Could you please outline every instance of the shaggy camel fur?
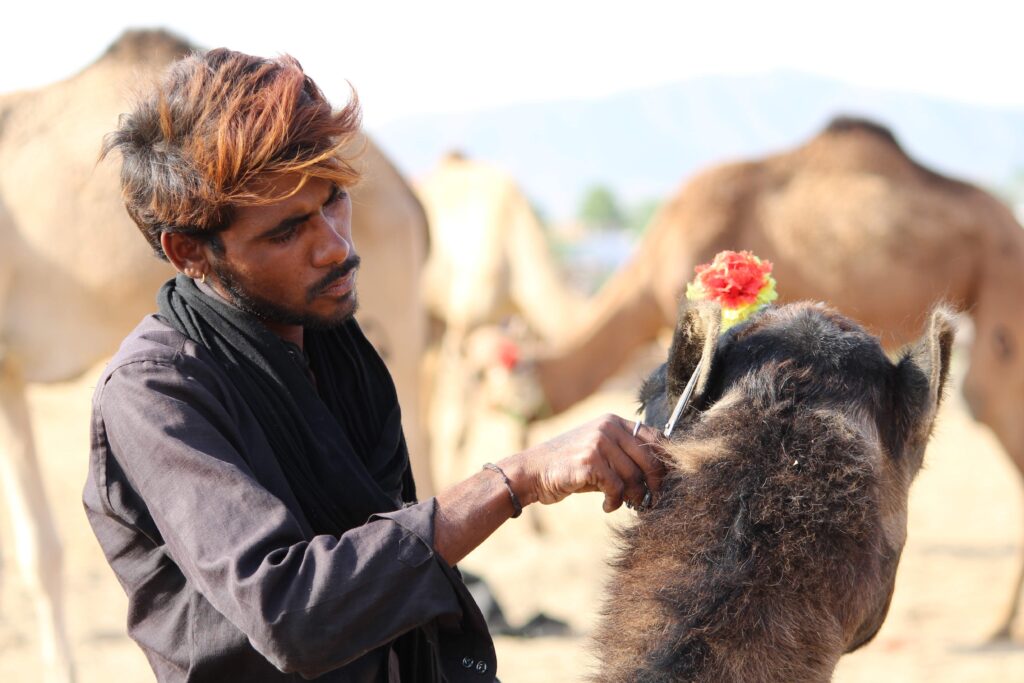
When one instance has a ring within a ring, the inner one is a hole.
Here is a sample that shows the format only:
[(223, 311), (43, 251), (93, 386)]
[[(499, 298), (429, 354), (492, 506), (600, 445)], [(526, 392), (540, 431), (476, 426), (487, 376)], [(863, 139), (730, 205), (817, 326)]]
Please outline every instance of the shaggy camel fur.
[(840, 656), (865, 644), (876, 634), (886, 615), (906, 534), (908, 487), (920, 467), (947, 374), (954, 331), (952, 314), (941, 308), (933, 312), (926, 335), (894, 363), (887, 358), (878, 341), (853, 322), (823, 305), (801, 303), (767, 309), (719, 338), (718, 306), (705, 304), (685, 308), (667, 361), (640, 390), (646, 422), (662, 426), (700, 358), (704, 358), (692, 402), (668, 444), (669, 473), (656, 506), (620, 532), (621, 545), (596, 641), (602, 682), (828, 682)]

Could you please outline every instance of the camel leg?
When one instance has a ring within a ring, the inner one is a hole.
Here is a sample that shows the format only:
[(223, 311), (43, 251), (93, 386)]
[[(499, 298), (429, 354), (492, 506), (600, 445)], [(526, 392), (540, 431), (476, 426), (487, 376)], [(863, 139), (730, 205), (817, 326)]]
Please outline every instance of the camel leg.
[(468, 417), (466, 401), (469, 394), (465, 373), (465, 362), (462, 356), (462, 335), (446, 329), (437, 355), (431, 396), (429, 400), (431, 452), (435, 481), (442, 490), (465, 478), (466, 468), (464, 448)]
[[(414, 346), (410, 343), (395, 343), (393, 347), (389, 365), (392, 369), (401, 410), (409, 454), (419, 499), (424, 499), (438, 493), (431, 464), (431, 454), (420, 391), (421, 357), (424, 347), (423, 342)], [(422, 326), (417, 326), (414, 334), (409, 335), (421, 341), (426, 337)], [(415, 312), (408, 312), (406, 324), (412, 326)]]
[(1012, 630), (1020, 610), (1020, 604), (1024, 587), (1024, 561), (1021, 561), (1009, 602), (997, 627), (989, 637), (989, 643), (999, 643), (1011, 641), (1013, 637)]
[[(977, 314), (975, 338), (972, 345), (970, 362), (963, 384), (963, 393), (973, 417), (991, 429), (1020, 473), (1024, 478), (1024, 427), (1019, 418), (1020, 387), (1024, 386), (1024, 357), (1016, 347), (1003, 339), (1012, 333), (1002, 323), (1003, 315), (984, 316), (980, 309)], [(1003, 618), (990, 638), (992, 642), (1009, 640), (1012, 636), (1012, 629), (1017, 616), (1024, 586), (1024, 564), (1022, 564)]]
[(1000, 642), (1012, 640), (1012, 628), (1018, 614), (1022, 590), (1024, 590), (1024, 563), (1022, 563), (1015, 585), (1012, 595), (1011, 601), (1003, 619), (1001, 621), (999, 626), (989, 638), (990, 642)]
[(64, 619), (62, 585), (62, 549), (47, 500), (34, 448), (23, 384), (19, 376), (9, 364), (0, 364), (0, 479), (3, 483), (4, 497), (8, 501), (14, 534), (14, 556), (35, 603), (44, 672), (43, 680), (47, 683), (69, 683), (75, 679)]

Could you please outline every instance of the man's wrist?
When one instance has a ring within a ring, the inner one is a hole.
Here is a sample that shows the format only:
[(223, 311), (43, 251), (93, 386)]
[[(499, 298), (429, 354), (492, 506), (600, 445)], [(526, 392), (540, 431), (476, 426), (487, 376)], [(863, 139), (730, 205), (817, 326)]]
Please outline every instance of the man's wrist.
[(496, 463), (504, 472), (514, 492), (524, 508), (538, 500), (535, 482), (535, 476), (526, 465), (525, 459), (521, 453), (504, 458)]
[(511, 482), (503, 470), (498, 466), (492, 463), (486, 463), (483, 468), (494, 472), (501, 478), (508, 492), (513, 508), (513, 513), (510, 517), (514, 519), (519, 517), (522, 513), (523, 507), (515, 491), (512, 486)]

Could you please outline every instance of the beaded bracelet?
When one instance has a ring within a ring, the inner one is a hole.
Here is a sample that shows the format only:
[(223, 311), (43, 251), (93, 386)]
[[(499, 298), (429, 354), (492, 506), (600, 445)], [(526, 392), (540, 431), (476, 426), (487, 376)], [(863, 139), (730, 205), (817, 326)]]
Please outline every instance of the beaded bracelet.
[(514, 491), (510, 480), (501, 468), (492, 463), (486, 463), (482, 468), (498, 473), (502, 478), (511, 498), (514, 510), (514, 512), (511, 517), (516, 518), (522, 514), (522, 506), (518, 497)]

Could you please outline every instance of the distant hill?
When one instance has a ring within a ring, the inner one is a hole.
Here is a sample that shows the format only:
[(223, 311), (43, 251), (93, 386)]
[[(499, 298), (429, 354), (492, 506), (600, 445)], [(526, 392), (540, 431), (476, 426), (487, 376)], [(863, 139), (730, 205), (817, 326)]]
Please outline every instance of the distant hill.
[(530, 197), (555, 220), (573, 215), (585, 189), (596, 183), (608, 184), (625, 203), (668, 196), (693, 172), (716, 162), (768, 154), (800, 143), (823, 127), (832, 116), (842, 113), (872, 118), (890, 127), (910, 154), (938, 171), (988, 186), (1000, 186), (1024, 166), (1024, 110), (982, 107), (907, 93), (866, 88), (795, 72), (774, 72), (760, 75), (702, 78), (590, 100), (539, 102), (470, 113), (422, 116), (371, 127), (370, 131), (406, 174), (414, 178), (428, 172), (445, 152), (457, 148), (472, 157), (493, 161), (512, 173)]

